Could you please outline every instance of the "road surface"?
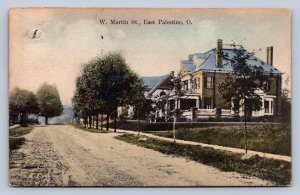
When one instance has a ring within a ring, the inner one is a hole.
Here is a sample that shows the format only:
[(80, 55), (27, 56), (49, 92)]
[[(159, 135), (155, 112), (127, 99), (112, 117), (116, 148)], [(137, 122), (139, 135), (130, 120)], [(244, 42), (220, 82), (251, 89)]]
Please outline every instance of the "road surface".
[(261, 186), (272, 185), (271, 182), (233, 172), (223, 172), (217, 169), (192, 161), (186, 159), (163, 154), (152, 150), (123, 142), (113, 137), (119, 135), (115, 133), (94, 133), (83, 131), (67, 125), (50, 125), (52, 126), (37, 127), (29, 134), (25, 135), (26, 141), (24, 145), (19, 149), (12, 152), (10, 156), (10, 184), (13, 186), (229, 186), (243, 186), (256, 185)]

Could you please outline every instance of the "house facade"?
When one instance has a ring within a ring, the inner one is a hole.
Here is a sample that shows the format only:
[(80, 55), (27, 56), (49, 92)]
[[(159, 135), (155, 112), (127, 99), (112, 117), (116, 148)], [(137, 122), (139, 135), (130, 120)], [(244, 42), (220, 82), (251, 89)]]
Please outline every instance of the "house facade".
[[(205, 114), (210, 115), (214, 114), (214, 109), (220, 108), (224, 111), (224, 115), (230, 114), (231, 105), (223, 102), (222, 97), (218, 90), (219, 85), (224, 82), (226, 78), (233, 74), (233, 68), (230, 61), (235, 55), (234, 48), (223, 48), (222, 40), (217, 40), (217, 47), (210, 50), (204, 53), (198, 53), (190, 54), (187, 60), (182, 60), (180, 66), (179, 74), (178, 75), (182, 81), (183, 90), (185, 91), (185, 96), (180, 99), (180, 109), (185, 110), (193, 108), (198, 109), (198, 113), (200, 116)], [(253, 55), (247, 60), (248, 65), (251, 66), (261, 67), (263, 69), (263, 73), (266, 79), (261, 83), (263, 90), (257, 88), (256, 92), (262, 99), (262, 106), (261, 110), (252, 113), (253, 116), (275, 115), (279, 113), (280, 107), (278, 100), (281, 94), (281, 77), (282, 73), (276, 68), (273, 65), (273, 47), (267, 47), (267, 60), (266, 62)], [(245, 50), (242, 52), (247, 52), (242, 46), (240, 49)], [(226, 55), (226, 59), (222, 57)], [(243, 115), (243, 111), (241, 111), (241, 115)]]
[[(145, 92), (145, 96), (157, 102), (165, 96), (168, 100), (155, 114), (155, 118), (160, 118), (168, 115), (174, 108), (178, 108), (183, 111), (183, 116), (189, 120), (193, 120), (196, 118), (203, 118), (216, 115), (217, 108), (221, 108), (221, 115), (226, 117), (234, 114), (231, 109), (232, 105), (230, 103), (223, 101), (222, 97), (218, 89), (220, 85), (224, 82), (227, 77), (234, 76), (233, 68), (230, 61), (236, 54), (233, 50), (240, 49), (249, 54), (244, 48), (234, 45), (230, 45), (230, 48), (224, 48), (222, 40), (218, 39), (216, 47), (204, 53), (196, 53), (188, 55), (187, 59), (181, 61), (179, 71), (176, 77), (173, 71), (165, 75), (149, 77), (140, 77), (146, 88)], [(279, 98), (281, 95), (281, 78), (282, 74), (277, 68), (273, 66), (273, 47), (268, 47), (266, 61), (264, 61), (253, 55), (248, 55), (251, 57), (247, 59), (248, 65), (262, 68), (265, 79), (261, 84), (262, 88), (255, 90), (262, 100), (262, 105), (261, 110), (252, 112), (252, 116), (264, 116), (277, 115), (280, 111), (280, 105)], [(185, 93), (179, 99), (175, 97), (174, 82), (175, 77), (180, 78), (182, 90)], [(242, 107), (240, 113), (241, 117), (244, 113)], [(131, 109), (130, 113), (134, 112)]]

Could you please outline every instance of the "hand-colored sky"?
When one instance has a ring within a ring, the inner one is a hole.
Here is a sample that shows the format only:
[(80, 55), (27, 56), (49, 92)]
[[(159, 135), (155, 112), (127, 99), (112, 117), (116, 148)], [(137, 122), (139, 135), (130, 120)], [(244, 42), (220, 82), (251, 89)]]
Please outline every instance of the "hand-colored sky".
[[(10, 90), (16, 86), (34, 91), (38, 89), (44, 81), (56, 85), (60, 93), (63, 104), (70, 105), (75, 87), (75, 78), (79, 75), (82, 65), (96, 56), (105, 54), (106, 52), (118, 50), (123, 54), (131, 68), (141, 76), (160, 75), (168, 73), (173, 70), (178, 71), (180, 60), (186, 59), (188, 54), (207, 51), (215, 47), (217, 39), (223, 39), (223, 43), (233, 43), (241, 44), (249, 51), (255, 50), (257, 56), (264, 60), (266, 59), (266, 47), (274, 46), (274, 66), (284, 73), (284, 79), (290, 78), (291, 72), (291, 18), (289, 10), (284, 9), (160, 9), (32, 9), (12, 9), (9, 18), (9, 80)], [(180, 20), (184, 22), (188, 19), (192, 21), (193, 25), (100, 25), (99, 19), (132, 20), (137, 20), (142, 23), (144, 19), (155, 19)], [(34, 30), (38, 30), (34, 38)], [(290, 88), (290, 82), (286, 87)]]

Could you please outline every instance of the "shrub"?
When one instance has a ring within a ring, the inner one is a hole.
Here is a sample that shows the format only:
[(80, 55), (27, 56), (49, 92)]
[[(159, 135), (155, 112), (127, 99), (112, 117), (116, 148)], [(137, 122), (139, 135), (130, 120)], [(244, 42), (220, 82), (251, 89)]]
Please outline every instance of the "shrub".
[(24, 145), (25, 139), (24, 137), (9, 137), (9, 149), (10, 151), (13, 150), (20, 148), (20, 147), (23, 143)]

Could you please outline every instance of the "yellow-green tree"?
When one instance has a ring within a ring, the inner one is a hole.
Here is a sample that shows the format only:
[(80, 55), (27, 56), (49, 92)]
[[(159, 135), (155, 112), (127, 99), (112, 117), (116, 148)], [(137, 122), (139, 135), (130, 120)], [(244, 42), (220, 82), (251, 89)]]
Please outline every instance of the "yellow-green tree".
[(45, 83), (39, 88), (39, 89), (37, 92), (37, 99), (40, 110), (39, 114), (45, 117), (45, 123), (47, 126), (48, 122), (48, 118), (49, 118), (61, 115), (62, 114), (63, 108), (60, 98), (57, 88), (53, 85), (52, 85)]

